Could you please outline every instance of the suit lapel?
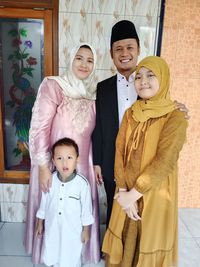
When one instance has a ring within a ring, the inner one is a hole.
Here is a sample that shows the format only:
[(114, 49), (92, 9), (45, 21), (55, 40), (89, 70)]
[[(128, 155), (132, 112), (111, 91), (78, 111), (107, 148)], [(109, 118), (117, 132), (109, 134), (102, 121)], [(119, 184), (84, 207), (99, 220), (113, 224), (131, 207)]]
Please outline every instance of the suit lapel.
[(116, 75), (111, 79), (110, 88), (110, 100), (112, 104), (111, 103), (111, 107), (113, 115), (113, 116), (116, 122), (117, 128), (119, 127), (119, 121), (118, 106), (117, 89), (117, 75)]

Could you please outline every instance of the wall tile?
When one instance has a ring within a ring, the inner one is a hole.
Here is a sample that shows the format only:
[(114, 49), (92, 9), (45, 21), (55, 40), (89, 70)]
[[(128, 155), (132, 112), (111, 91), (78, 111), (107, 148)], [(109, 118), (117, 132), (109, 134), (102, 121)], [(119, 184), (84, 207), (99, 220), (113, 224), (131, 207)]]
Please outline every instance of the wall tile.
[(199, 177), (200, 169), (200, 149), (199, 151), (200, 143), (200, 118), (198, 112), (200, 104), (199, 93), (199, 89), (200, 79), (195, 79), (176, 76), (176, 72), (171, 68), (172, 78), (172, 85), (171, 92), (172, 98), (177, 100), (185, 104), (189, 110), (190, 119), (189, 120), (189, 125), (187, 131), (187, 140), (183, 147), (179, 161), (179, 206), (184, 207), (196, 207), (200, 204), (199, 200), (200, 192), (200, 181)]
[(4, 222), (25, 222), (26, 216), (26, 204), (24, 203), (11, 203), (7, 202), (5, 203), (1, 203), (1, 220)]
[(2, 202), (26, 202), (28, 197), (28, 185), (18, 184), (2, 184), (2, 196), (3, 194)]
[[(161, 51), (162, 57), (166, 59), (171, 69), (175, 69), (174, 68), (176, 64), (176, 61), (174, 60), (176, 57), (176, 51), (178, 39), (178, 36), (176, 27), (170, 27), (166, 26), (164, 31), (163, 34)], [(166, 48), (167, 46), (167, 50)]]
[(91, 43), (91, 16), (90, 14), (82, 13), (60, 13), (59, 20), (59, 66), (62, 67), (66, 67), (68, 63), (69, 55), (69, 53), (72, 47), (76, 45), (80, 42), (83, 41)]
[(165, 20), (166, 26), (171, 26), (171, 23), (177, 22), (175, 23), (180, 26), (182, 25), (183, 26), (187, 24), (193, 23), (195, 25), (199, 25), (199, 16), (200, 4), (199, 0), (187, 1), (178, 0), (174, 1), (172, 0), (168, 0), (170, 1), (166, 1), (165, 8)]
[(91, 13), (92, 11), (92, 1), (90, 0), (60, 0), (59, 3), (59, 12), (76, 12)]
[(196, 25), (188, 24), (178, 30), (178, 37), (177, 41), (176, 54), (174, 70), (177, 76), (181, 76), (185, 77), (186, 73), (188, 78), (199, 78), (200, 76), (200, 60), (196, 60), (200, 58), (200, 26)]
[(144, 1), (130, 0), (126, 0), (125, 3), (125, 14), (128, 15), (145, 16), (157, 16), (158, 14), (159, 9), (159, 5), (160, 1), (158, 0), (148, 0)]
[(200, 125), (199, 108), (200, 104), (199, 95), (200, 73), (200, 65), (199, 61), (200, 53), (200, 27), (199, 29), (200, 21), (199, 11), (200, 5), (199, 0), (190, 1), (172, 0), (168, 0), (166, 3), (165, 10), (162, 49), (162, 55), (169, 63), (172, 80), (171, 87), (172, 97), (183, 103), (185, 103), (189, 110), (190, 119), (187, 134), (187, 141), (183, 148), (179, 162), (179, 207), (200, 207), (200, 181), (199, 177), (200, 169), (200, 154), (199, 150), (200, 144)]
[(112, 63), (112, 60), (110, 54), (110, 43), (111, 29), (114, 24), (118, 21), (124, 18), (120, 16), (116, 17), (112, 15), (100, 14), (102, 15), (94, 15), (93, 13), (92, 18), (92, 44), (95, 48), (97, 53), (97, 69), (109, 69), (114, 67)]
[(125, 14), (125, 1), (117, 0), (92, 0), (92, 11), (93, 13), (102, 14), (111, 14), (115, 16), (121, 15), (120, 16)]
[(101, 81), (110, 77), (114, 75), (115, 75), (115, 69), (111, 69), (113, 70), (96, 70), (97, 81)]
[(140, 61), (143, 58), (149, 55), (153, 55), (155, 54), (154, 50), (156, 37), (156, 32), (157, 18), (153, 17), (148, 17), (144, 16), (140, 17), (136, 16), (125, 16), (125, 19), (132, 21), (135, 25), (140, 41), (140, 55), (138, 60)]

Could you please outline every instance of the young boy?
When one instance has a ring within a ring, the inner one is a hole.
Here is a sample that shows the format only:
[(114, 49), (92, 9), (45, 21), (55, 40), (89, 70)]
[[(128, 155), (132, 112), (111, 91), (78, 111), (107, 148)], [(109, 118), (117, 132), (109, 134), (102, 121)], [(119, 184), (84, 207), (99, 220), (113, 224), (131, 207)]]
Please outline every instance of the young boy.
[(87, 243), (89, 239), (89, 225), (93, 224), (94, 220), (92, 213), (92, 206), (90, 188), (89, 184), (86, 178), (76, 172), (76, 168), (79, 155), (78, 145), (72, 139), (64, 138), (57, 141), (52, 148), (52, 160), (57, 170), (52, 175), (52, 185), (48, 193), (42, 193), (42, 197), (39, 210), (36, 215), (37, 219), (36, 228), (36, 234), (37, 236), (42, 234), (44, 227), (44, 236), (42, 260), (47, 266), (62, 267), (77, 267), (81, 266), (81, 253), (83, 243)]

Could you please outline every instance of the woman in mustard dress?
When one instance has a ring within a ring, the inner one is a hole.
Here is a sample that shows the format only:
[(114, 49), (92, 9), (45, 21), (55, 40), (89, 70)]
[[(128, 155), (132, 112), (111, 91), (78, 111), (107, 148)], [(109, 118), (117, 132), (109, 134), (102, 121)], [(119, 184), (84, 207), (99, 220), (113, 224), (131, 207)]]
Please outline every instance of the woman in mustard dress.
[(141, 99), (134, 104), (126, 111), (119, 131), (116, 143), (115, 175), (117, 190), (113, 207), (110, 223), (105, 236), (103, 244), (103, 250), (107, 255), (107, 266), (133, 267), (177, 267), (177, 237), (178, 215), (177, 197), (178, 193), (177, 176), (177, 163), (181, 149), (185, 141), (187, 124), (184, 113), (176, 109), (173, 102), (170, 98), (169, 91), (169, 85), (170, 77), (168, 65), (161, 57), (151, 56), (142, 60), (137, 67), (135, 79), (135, 87), (137, 92)]

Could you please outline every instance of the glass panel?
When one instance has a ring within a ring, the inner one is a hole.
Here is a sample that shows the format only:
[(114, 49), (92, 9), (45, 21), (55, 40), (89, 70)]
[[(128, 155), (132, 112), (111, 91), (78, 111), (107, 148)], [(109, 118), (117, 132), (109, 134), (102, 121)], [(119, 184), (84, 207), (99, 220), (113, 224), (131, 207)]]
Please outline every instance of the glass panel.
[(34, 103), (39, 85), (43, 77), (44, 41), (44, 31), (43, 20), (39, 19), (4, 19), (0, 19), (0, 83), (3, 113), (4, 147), (5, 169), (8, 170), (29, 170), (30, 166), (30, 161), (28, 149), (28, 135), (29, 131), (32, 107)]

